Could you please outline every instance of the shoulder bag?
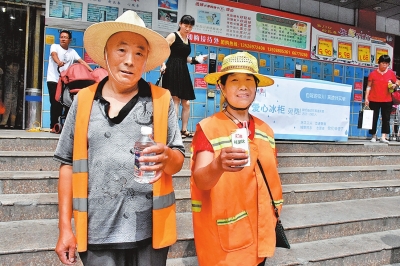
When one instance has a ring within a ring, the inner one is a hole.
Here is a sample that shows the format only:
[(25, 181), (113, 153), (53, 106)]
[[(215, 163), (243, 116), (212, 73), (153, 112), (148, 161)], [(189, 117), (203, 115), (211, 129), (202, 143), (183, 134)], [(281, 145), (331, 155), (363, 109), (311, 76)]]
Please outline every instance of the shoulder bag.
[(257, 163), (263, 176), (265, 182), (271, 199), (272, 204), (274, 208), (274, 212), (277, 219), (276, 228), (275, 226), (276, 240), (276, 247), (280, 247), (290, 249), (290, 245), (288, 240), (285, 234), (284, 228), (279, 217), (278, 209), (277, 208), (273, 199), (272, 194), (267, 181), (265, 174), (261, 165), (260, 161), (257, 159)]

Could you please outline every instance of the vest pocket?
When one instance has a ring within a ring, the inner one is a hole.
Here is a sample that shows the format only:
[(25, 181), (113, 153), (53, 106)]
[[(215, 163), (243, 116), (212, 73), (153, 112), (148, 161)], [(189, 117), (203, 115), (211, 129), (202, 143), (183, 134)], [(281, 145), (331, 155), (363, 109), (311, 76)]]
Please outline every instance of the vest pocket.
[(251, 227), (250, 220), (246, 211), (243, 211), (233, 217), (222, 219), (217, 219), (217, 228), (220, 241), (222, 249), (227, 252), (242, 249), (252, 245), (254, 241)]

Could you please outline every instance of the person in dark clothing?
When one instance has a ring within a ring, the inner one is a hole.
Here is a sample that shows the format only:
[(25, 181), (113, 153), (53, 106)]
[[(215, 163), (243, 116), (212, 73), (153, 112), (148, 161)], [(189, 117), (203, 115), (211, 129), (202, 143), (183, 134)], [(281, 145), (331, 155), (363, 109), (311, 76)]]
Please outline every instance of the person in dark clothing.
[(193, 134), (187, 130), (188, 121), (190, 112), (190, 100), (194, 100), (195, 96), (192, 82), (187, 65), (187, 63), (196, 64), (204, 62), (207, 58), (207, 56), (188, 57), (192, 49), (187, 35), (192, 31), (195, 21), (193, 17), (189, 15), (184, 15), (179, 22), (179, 27), (177, 32), (170, 33), (166, 38), (166, 39), (170, 46), (171, 53), (167, 62), (162, 64), (160, 71), (164, 72), (162, 82), (162, 86), (170, 91), (173, 97), (175, 106), (176, 114), (179, 115), (179, 105), (181, 102), (182, 108), (182, 112), (181, 116), (182, 122), (182, 128), (181, 132), (182, 138), (193, 137)]

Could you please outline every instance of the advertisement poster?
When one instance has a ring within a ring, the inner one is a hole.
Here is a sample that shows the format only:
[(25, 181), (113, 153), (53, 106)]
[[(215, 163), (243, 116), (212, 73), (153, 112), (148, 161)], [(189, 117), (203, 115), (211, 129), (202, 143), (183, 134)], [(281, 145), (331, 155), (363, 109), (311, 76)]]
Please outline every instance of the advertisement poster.
[(152, 14), (151, 12), (141, 11), (130, 9), (128, 9), (124, 8), (123, 11), (124, 12), (128, 10), (132, 10), (136, 12), (139, 17), (143, 20), (147, 28), (153, 29), (152, 28)]
[(180, 17), (178, 19), (178, 1), (180, 0), (158, 0), (158, 11), (157, 9), (158, 17), (157, 15), (158, 21), (158, 29), (164, 31), (172, 32), (177, 30), (177, 24)]
[(112, 21), (116, 20), (118, 16), (118, 7), (105, 6), (92, 4), (88, 4), (87, 17), (87, 21), (93, 22), (97, 22)]
[(299, 140), (334, 141), (347, 141), (348, 135), (351, 93), (352, 89), (351, 85), (312, 79), (296, 79), (272, 76), (275, 82), (273, 85), (266, 88), (259, 88), (255, 100), (250, 108), (250, 113), (261, 119), (271, 126), (274, 131), (276, 139)]
[(378, 59), (381, 55), (387, 54), (393, 58), (394, 36), (385, 33), (366, 30), (354, 27), (316, 19), (312, 19), (311, 50), (311, 58), (313, 59), (325, 61), (330, 61), (370, 67), (376, 67)]
[(286, 14), (284, 18), (281, 12), (273, 10), (268, 10), (268, 14), (259, 12), (264, 9), (249, 5), (249, 9), (243, 9), (231, 2), (227, 2), (227, 5), (222, 5), (209, 2), (197, 1), (187, 1), (187, 13), (193, 16), (197, 22), (189, 37), (192, 43), (221, 46), (236, 49), (248, 50), (260, 52), (305, 58), (310, 58), (311, 19), (296, 15)]
[(83, 4), (82, 2), (78, 2), (61, 0), (50, 0), (49, 5), (49, 16), (51, 17), (67, 19), (78, 20), (82, 20), (82, 12)]

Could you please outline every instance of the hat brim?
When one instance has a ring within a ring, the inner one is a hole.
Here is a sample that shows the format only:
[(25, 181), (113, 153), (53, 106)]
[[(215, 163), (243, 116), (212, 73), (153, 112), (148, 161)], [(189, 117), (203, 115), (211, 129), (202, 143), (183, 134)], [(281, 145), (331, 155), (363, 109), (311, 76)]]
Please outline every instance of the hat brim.
[(144, 27), (122, 22), (107, 21), (94, 24), (88, 27), (84, 34), (84, 46), (86, 51), (92, 60), (103, 68), (107, 69), (104, 57), (104, 49), (109, 38), (114, 34), (118, 32), (133, 32), (141, 35), (146, 39), (149, 44), (149, 53), (145, 69), (146, 72), (151, 70), (161, 65), (170, 54), (170, 48), (168, 43), (163, 36), (154, 31)]
[(274, 84), (274, 80), (264, 75), (245, 70), (240, 70), (240, 71), (233, 69), (234, 70), (230, 70), (222, 72), (216, 72), (208, 74), (204, 77), (204, 80), (209, 84), (217, 84), (217, 83), (221, 76), (232, 73), (238, 73), (251, 74), (257, 77), (259, 81), (258, 85), (259, 87), (263, 87), (270, 86)]

